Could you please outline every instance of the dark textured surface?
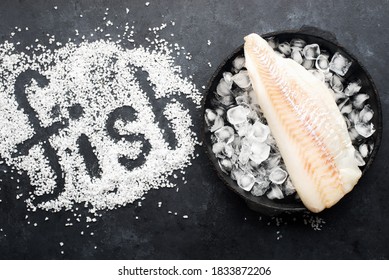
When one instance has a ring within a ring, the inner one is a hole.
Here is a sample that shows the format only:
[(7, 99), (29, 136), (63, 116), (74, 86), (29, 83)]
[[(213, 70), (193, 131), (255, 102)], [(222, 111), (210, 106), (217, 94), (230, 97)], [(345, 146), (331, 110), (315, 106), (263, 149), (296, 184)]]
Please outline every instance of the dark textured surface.
[[(41, 0), (27, 1), (1, 0), (0, 37), (3, 42), (16, 26), (30, 28), (29, 32), (22, 32), (17, 38), (24, 46), (33, 43), (36, 38), (44, 38), (46, 33), (55, 34), (58, 40), (66, 41), (68, 37), (74, 37), (74, 29), (78, 29), (81, 34), (89, 34), (96, 26), (103, 26), (102, 20), (106, 7), (110, 7), (109, 18), (116, 24), (135, 21), (136, 39), (140, 41), (146, 36), (148, 27), (159, 26), (164, 22), (176, 21), (176, 25), (167, 29), (164, 35), (176, 34), (172, 40), (186, 47), (193, 57), (191, 61), (182, 59), (177, 62), (183, 66), (184, 74), (194, 74), (194, 80), (199, 87), (205, 84), (219, 63), (242, 42), (242, 37), (251, 32), (264, 33), (278, 30), (299, 28), (303, 25), (312, 25), (333, 32), (341, 45), (347, 48), (364, 64), (376, 83), (382, 101), (384, 130), (381, 148), (374, 163), (352, 193), (336, 206), (320, 215), (326, 222), (322, 231), (315, 231), (303, 224), (300, 216), (295, 223), (291, 217), (287, 217), (288, 225), (277, 226), (274, 220), (263, 217), (249, 210), (239, 198), (225, 188), (213, 172), (210, 164), (202, 148), (198, 148), (199, 156), (185, 174), (189, 184), (180, 186), (180, 191), (165, 189), (149, 192), (141, 208), (132, 205), (103, 214), (99, 221), (86, 228), (85, 223), (76, 224), (72, 227), (65, 227), (66, 220), (74, 213), (29, 213), (31, 225), (25, 221), (26, 210), (22, 200), (15, 200), (15, 191), (6, 176), (0, 175), (3, 180), (0, 196), (3, 201), (0, 205), (0, 256), (5, 259), (49, 259), (64, 258), (87, 259), (216, 259), (389, 259), (389, 180), (387, 155), (389, 151), (388, 138), (388, 90), (387, 67), (389, 59), (386, 43), (389, 39), (389, 1), (311, 1), (249, 1), (240, 4), (236, 1), (151, 1), (147, 8), (142, 1), (53, 1), (49, 4)], [(193, 114), (196, 130), (200, 130), (200, 114)], [(167, 214), (168, 210), (178, 212), (177, 216)], [(163, 202), (162, 208), (156, 207), (159, 201)], [(190, 219), (181, 219), (186, 213)], [(131, 10), (126, 16), (125, 7)], [(212, 63), (212, 68), (207, 65), (208, 61)], [(207, 39), (213, 42), (207, 46)], [(59, 242), (65, 242), (61, 248)], [(52, 9), (57, 4), (58, 10)]]

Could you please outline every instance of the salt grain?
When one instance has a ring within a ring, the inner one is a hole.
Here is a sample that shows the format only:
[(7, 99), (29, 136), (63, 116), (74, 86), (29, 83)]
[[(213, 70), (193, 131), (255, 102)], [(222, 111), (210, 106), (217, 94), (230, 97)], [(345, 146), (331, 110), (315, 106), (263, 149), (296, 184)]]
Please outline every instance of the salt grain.
[[(18, 53), (12, 43), (6, 42), (0, 45), (0, 72), (4, 79), (0, 85), (0, 97), (2, 101), (0, 108), (0, 154), (8, 165), (27, 172), (34, 190), (26, 200), (29, 210), (36, 211), (37, 208), (49, 211), (71, 210), (75, 203), (86, 203), (90, 212), (104, 209), (108, 210), (131, 203), (140, 198), (150, 189), (175, 186), (168, 180), (172, 171), (186, 168), (195, 156), (194, 149), (198, 143), (196, 135), (192, 130), (192, 120), (188, 109), (172, 97), (178, 94), (185, 97), (198, 106), (201, 102), (201, 94), (190, 80), (181, 76), (181, 69), (174, 64), (173, 52), (165, 40), (154, 40), (153, 50), (148, 47), (135, 47), (127, 50), (117, 43), (101, 40), (77, 44), (70, 42), (62, 44), (49, 35), (49, 44), (55, 43), (59, 48), (53, 51), (42, 45), (26, 47), (30, 53)], [(32, 125), (28, 116), (19, 107), (15, 99), (13, 88), (18, 79), (26, 70), (38, 77), (45, 77), (49, 80), (47, 85), (38, 84), (34, 78), (25, 87), (25, 93), (42, 126), (48, 127), (60, 122), (64, 126), (44, 141), (37, 142), (30, 147), (27, 154), (21, 155), (14, 151), (27, 140), (33, 138), (37, 128)], [(163, 114), (169, 123), (169, 127), (175, 135), (178, 145), (172, 149), (164, 139), (153, 111), (153, 102), (141, 86), (136, 76), (139, 71), (145, 71), (153, 88), (155, 101), (161, 98), (172, 99), (163, 110)], [(124, 136), (135, 134), (144, 136), (138, 141), (115, 140), (107, 131), (107, 122), (113, 111), (129, 107), (136, 113), (136, 120), (131, 122), (119, 117), (114, 118), (111, 129)], [(82, 135), (94, 151), (99, 165), (98, 174), (91, 175), (77, 144)], [(58, 175), (52, 168), (44, 154), (47, 145), (51, 146), (57, 153), (62, 172)], [(144, 156), (144, 163), (136, 168), (128, 169), (118, 161), (122, 155), (132, 160)], [(73, 119), (70, 110), (75, 106), (81, 108), (82, 114)], [(52, 198), (37, 202), (41, 198), (54, 192), (58, 193)], [(152, 147), (145, 155), (141, 147), (148, 143)], [(52, 113), (54, 108), (58, 108), (56, 117)], [(63, 185), (57, 185), (62, 179)], [(115, 79), (110, 75), (116, 73)]]

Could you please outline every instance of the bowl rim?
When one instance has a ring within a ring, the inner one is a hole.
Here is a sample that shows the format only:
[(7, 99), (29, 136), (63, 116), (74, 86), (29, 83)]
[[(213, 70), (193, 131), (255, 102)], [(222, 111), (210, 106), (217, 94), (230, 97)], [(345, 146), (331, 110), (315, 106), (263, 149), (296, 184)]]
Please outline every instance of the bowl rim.
[[(227, 62), (243, 51), (244, 43), (236, 48), (225, 58), (221, 62), (208, 80), (205, 90), (205, 94), (202, 101), (202, 107), (201, 116), (202, 120), (201, 135), (201, 139), (206, 153), (212, 164), (212, 167), (223, 184), (243, 199), (244, 199), (248, 206), (255, 211), (262, 212), (266, 214), (294, 213), (298, 212), (309, 211), (302, 202), (279, 204), (274, 205), (271, 200), (267, 198), (259, 203), (256, 199), (260, 198), (264, 198), (263, 196), (257, 197), (243, 190), (234, 187), (223, 177), (228, 175), (223, 174), (217, 169), (215, 161), (216, 158), (213, 153), (205, 143), (207, 135), (207, 126), (205, 120), (206, 101), (215, 80), (225, 66)], [(336, 47), (339, 51), (344, 53), (356, 62), (366, 76), (371, 88), (371, 95), (375, 97), (377, 110), (374, 112), (377, 116), (376, 129), (376, 136), (373, 150), (363, 170), (362, 177), (371, 166), (375, 159), (381, 144), (383, 130), (382, 119), (382, 110), (381, 101), (375, 84), (370, 74), (362, 63), (348, 50), (339, 44), (336, 38), (332, 33), (313, 27), (303, 27), (299, 29), (292, 29), (269, 32), (261, 35), (264, 39), (285, 35), (300, 35), (328, 42)], [(264, 207), (263, 211), (256, 208), (259, 207)]]

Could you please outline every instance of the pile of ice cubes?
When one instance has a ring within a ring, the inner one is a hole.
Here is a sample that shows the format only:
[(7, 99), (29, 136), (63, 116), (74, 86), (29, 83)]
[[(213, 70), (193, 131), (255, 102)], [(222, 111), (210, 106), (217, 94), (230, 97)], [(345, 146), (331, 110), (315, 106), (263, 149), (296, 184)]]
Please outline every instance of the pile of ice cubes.
[[(277, 146), (260, 108), (257, 104), (245, 64), (244, 56), (238, 56), (233, 60), (230, 72), (224, 72), (215, 92), (215, 96), (211, 101), (211, 108), (205, 109), (205, 120), (209, 129), (212, 133), (211, 138), (213, 144), (212, 151), (218, 159), (221, 170), (235, 180), (240, 188), (256, 196), (266, 195), (270, 199), (281, 199), (286, 196), (294, 194), (298, 197), (290, 180)], [(291, 58), (300, 64), (320, 80), (324, 82), (333, 94), (335, 100), (345, 119), (353, 145), (356, 149), (355, 156), (360, 167), (365, 165), (365, 161), (374, 148), (374, 142), (372, 136), (375, 131), (372, 121), (374, 113), (368, 102), (370, 97), (362, 91), (361, 81), (357, 80), (347, 83), (344, 78), (352, 63), (344, 56), (338, 52), (331, 56), (328, 51), (321, 49), (318, 44), (307, 44), (304, 40), (296, 38), (288, 42), (278, 43), (275, 38), (271, 38), (267, 41), (277, 54), (285, 58)]]

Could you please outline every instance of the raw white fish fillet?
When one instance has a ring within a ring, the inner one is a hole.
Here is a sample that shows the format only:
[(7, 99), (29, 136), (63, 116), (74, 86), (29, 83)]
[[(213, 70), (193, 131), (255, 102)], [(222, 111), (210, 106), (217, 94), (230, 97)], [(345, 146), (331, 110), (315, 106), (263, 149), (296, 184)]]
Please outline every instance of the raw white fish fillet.
[(256, 34), (251, 34), (245, 37), (244, 49), (246, 60), (246, 65), (257, 99), (279, 148), (292, 182), (305, 206), (312, 212), (319, 212), (334, 205), (347, 193), (351, 191), (358, 181), (362, 174), (358, 166), (354, 155), (355, 151), (350, 139), (345, 122), (339, 110), (331, 93), (325, 85), (295, 61), (277, 56), (265, 40)]

